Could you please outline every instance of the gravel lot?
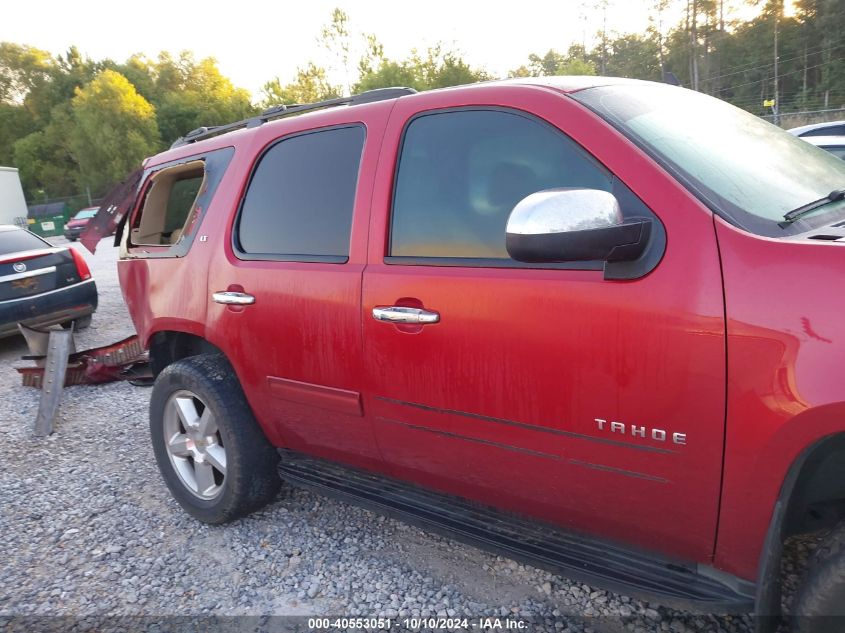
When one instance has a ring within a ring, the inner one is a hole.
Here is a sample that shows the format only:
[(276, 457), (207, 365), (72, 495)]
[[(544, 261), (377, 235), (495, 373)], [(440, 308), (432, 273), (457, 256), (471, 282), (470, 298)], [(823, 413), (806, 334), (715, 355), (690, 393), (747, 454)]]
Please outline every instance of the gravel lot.
[[(54, 435), (42, 441), (30, 437), (40, 393), (22, 386), (14, 367), (26, 349), (22, 338), (0, 339), (0, 538), (5, 553), (0, 568), (0, 616), (68, 616), (59, 627), (102, 630), (118, 616), (147, 616), (155, 619), (173, 616), (317, 615), (346, 616), (504, 616), (528, 621), (527, 631), (671, 631), (675, 633), (705, 631), (746, 632), (753, 628), (750, 617), (691, 616), (593, 588), (438, 537), (358, 508), (298, 490), (285, 490), (276, 502), (258, 514), (225, 527), (209, 527), (191, 520), (171, 499), (158, 474), (147, 436), (147, 407), (150, 390), (123, 383), (66, 389)], [(100, 307), (90, 328), (77, 336), (78, 349), (113, 342), (134, 332), (117, 285), (114, 248), (104, 239), (95, 257), (74, 243), (90, 263), (100, 289)], [(792, 584), (813, 542), (796, 543), (784, 566)], [(216, 625), (252, 630), (269, 628), (274, 620), (220, 619)], [(131, 620), (127, 629), (175, 630), (174, 619), (161, 629), (147, 620)], [(57, 620), (22, 620), (31, 631)]]

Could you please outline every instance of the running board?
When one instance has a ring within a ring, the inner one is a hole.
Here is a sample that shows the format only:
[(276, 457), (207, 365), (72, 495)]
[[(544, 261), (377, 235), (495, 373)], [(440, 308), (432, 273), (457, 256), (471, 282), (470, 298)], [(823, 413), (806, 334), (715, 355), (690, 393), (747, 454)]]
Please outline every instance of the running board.
[(754, 610), (754, 584), (713, 569), (669, 560), (577, 534), (452, 496), (442, 494), (369, 472), (347, 467), (280, 449), (279, 475), (287, 482), (329, 496), (337, 498), (515, 560), (548, 570), (572, 580), (672, 607), (708, 613), (746, 613)]

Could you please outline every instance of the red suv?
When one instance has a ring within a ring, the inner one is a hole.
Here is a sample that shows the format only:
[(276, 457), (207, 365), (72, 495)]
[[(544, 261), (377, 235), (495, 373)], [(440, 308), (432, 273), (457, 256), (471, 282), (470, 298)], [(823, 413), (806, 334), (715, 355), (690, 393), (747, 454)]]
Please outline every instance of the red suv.
[[(121, 235), (119, 271), (124, 295), (157, 377), (149, 407), (152, 442), (163, 478), (182, 507), (201, 521), (223, 524), (272, 501), (283, 479), (375, 508), (596, 586), (709, 612), (751, 611), (764, 616), (780, 614), (778, 567), (786, 537), (836, 526), (845, 514), (845, 336), (839, 337), (845, 302), (836, 282), (845, 266), (845, 163), (743, 111), (699, 93), (665, 85), (604, 78), (516, 79), (416, 94), (407, 89), (387, 89), (310, 105), (274, 108), (248, 121), (192, 131), (167, 151), (149, 160)], [(808, 615), (842, 611), (845, 600), (845, 531), (835, 528), (805, 581), (796, 611)], [(807, 617), (798, 625), (821, 631), (831, 620)]]

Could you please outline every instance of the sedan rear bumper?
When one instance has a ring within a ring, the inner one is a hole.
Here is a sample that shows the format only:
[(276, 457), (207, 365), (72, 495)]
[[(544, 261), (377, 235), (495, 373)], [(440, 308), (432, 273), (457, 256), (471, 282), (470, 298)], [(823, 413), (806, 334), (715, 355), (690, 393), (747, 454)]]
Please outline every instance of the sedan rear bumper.
[(93, 278), (73, 285), (28, 297), (0, 301), (0, 337), (10, 336), (18, 333), (17, 325), (19, 322), (32, 327), (47, 326), (66, 322), (93, 314), (97, 308), (98, 300), (96, 285)]

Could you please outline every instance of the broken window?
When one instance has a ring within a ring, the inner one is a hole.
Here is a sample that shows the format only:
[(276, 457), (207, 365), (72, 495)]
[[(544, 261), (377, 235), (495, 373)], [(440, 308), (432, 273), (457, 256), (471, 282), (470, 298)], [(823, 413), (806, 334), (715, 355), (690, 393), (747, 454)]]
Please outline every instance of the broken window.
[(131, 246), (168, 246), (178, 243), (186, 229), (190, 226), (197, 199), (203, 189), (205, 182), (205, 170), (203, 161), (193, 161), (164, 169), (151, 176), (140, 210), (133, 219), (129, 240)]

